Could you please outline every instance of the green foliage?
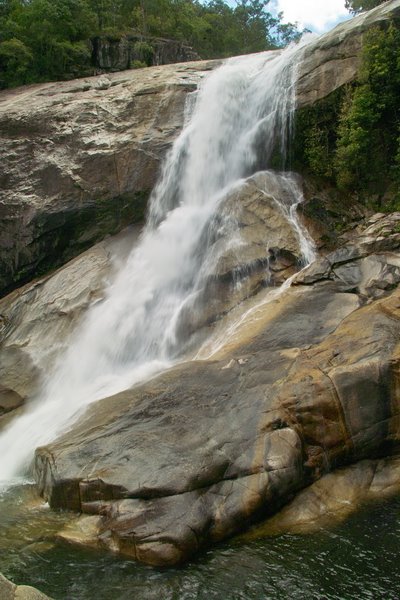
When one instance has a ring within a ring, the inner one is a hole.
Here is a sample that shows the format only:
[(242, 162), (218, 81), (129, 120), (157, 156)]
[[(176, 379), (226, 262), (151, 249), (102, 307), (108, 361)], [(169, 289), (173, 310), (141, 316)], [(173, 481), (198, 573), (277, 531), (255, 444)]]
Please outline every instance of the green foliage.
[(324, 178), (334, 183), (335, 177), (333, 165), (333, 158), (336, 150), (337, 138), (337, 128), (340, 109), (343, 99), (343, 90), (338, 89), (322, 102), (306, 108), (296, 113), (295, 136), (291, 157), (292, 167), (300, 171), (305, 169), (318, 178)]
[(131, 64), (131, 68), (134, 69), (139, 69), (144, 68), (148, 66), (145, 62), (138, 60), (133, 60)]
[(335, 162), (338, 186), (343, 189), (356, 187), (360, 184), (367, 187), (372, 171), (369, 167), (374, 160), (371, 154), (378, 141), (373, 133), (378, 119), (377, 104), (377, 99), (370, 85), (367, 83), (361, 87), (356, 88), (352, 93), (348, 93), (341, 112), (338, 130), (338, 141)]
[(338, 140), (335, 164), (338, 185), (345, 189), (368, 189), (379, 194), (393, 181), (400, 179), (399, 151), (400, 103), (400, 31), (392, 25), (387, 30), (373, 29), (366, 37), (363, 50), (363, 61), (358, 84), (348, 96), (343, 104), (338, 127)]
[[(149, 66), (152, 64), (154, 51), (153, 47), (147, 42), (143, 41), (139, 41), (134, 44), (135, 63), (141, 63), (142, 66)], [(137, 66), (134, 68), (142, 68)]]
[(386, 1), (387, 0), (345, 0), (345, 6), (347, 9), (355, 14), (361, 12), (373, 9), (374, 8)]
[[(7, 5), (3, 3), (0, 21), (0, 39), (3, 50), (2, 57), (3, 85), (15, 85), (29, 82), (63, 78), (79, 74), (89, 67), (91, 54), (87, 40), (94, 26), (94, 19), (85, 2), (78, 0), (32, 0), (25, 2), (21, 0), (11, 0)], [(14, 61), (5, 57), (12, 42), (17, 51)], [(15, 71), (15, 60), (19, 70)]]
[(367, 203), (373, 202), (376, 209), (400, 209), (400, 30), (392, 23), (384, 29), (374, 28), (364, 36), (361, 67), (357, 81), (311, 108), (304, 109), (297, 114), (296, 131), (292, 161), (295, 168), (305, 171), (317, 178), (323, 178), (345, 192), (357, 195)]
[[(100, 35), (112, 36), (117, 39), (127, 32), (143, 35), (176, 39), (188, 43), (204, 58), (220, 57), (264, 50), (284, 45), (300, 34), (295, 26), (289, 23), (282, 23), (282, 16), (273, 17), (268, 10), (269, 0), (236, 0), (236, 5), (232, 6), (223, 0), (210, 0), (206, 3), (198, 0), (0, 0), (0, 86), (5, 87), (36, 81), (67, 78), (87, 74), (91, 68), (90, 39)], [(147, 42), (138, 42), (135, 60), (148, 65), (152, 63), (153, 49)]]
[(28, 80), (29, 69), (33, 59), (33, 55), (23, 42), (15, 38), (0, 43), (0, 87), (6, 87), (15, 85)]

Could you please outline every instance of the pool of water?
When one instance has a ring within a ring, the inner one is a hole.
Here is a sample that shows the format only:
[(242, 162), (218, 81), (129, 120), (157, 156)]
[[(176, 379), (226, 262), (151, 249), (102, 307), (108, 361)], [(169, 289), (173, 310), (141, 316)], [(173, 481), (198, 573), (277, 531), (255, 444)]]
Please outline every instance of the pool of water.
[(58, 530), (70, 519), (70, 515), (53, 513), (37, 500), (29, 485), (0, 496), (0, 571), (17, 583), (34, 585), (57, 600), (206, 600), (214, 599), (229, 600), (353, 600), (398, 600), (400, 596), (399, 552), (400, 548), (400, 498), (364, 509), (341, 524), (306, 535), (286, 535), (249, 542), (232, 541), (204, 553), (184, 567), (166, 570), (155, 569), (93, 551), (81, 551), (60, 543), (53, 543), (54, 532)]

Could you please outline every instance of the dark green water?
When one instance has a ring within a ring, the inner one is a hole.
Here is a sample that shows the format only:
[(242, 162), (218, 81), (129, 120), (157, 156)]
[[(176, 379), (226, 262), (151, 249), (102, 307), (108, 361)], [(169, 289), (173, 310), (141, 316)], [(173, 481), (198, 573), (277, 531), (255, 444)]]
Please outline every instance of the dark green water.
[[(95, 552), (77, 551), (63, 545), (45, 545), (53, 530), (62, 526), (66, 515), (51, 515), (50, 511), (40, 508), (18, 511), (18, 501), (0, 497), (0, 553), (0, 571), (16, 582), (34, 585), (56, 599), (69, 600), (254, 600), (400, 600), (400, 498), (365, 509), (339, 525), (308, 535), (287, 535), (244, 543), (236, 542), (222, 545), (201, 555), (197, 560), (179, 569), (157, 570)], [(33, 529), (29, 519), (34, 519), (37, 524)]]

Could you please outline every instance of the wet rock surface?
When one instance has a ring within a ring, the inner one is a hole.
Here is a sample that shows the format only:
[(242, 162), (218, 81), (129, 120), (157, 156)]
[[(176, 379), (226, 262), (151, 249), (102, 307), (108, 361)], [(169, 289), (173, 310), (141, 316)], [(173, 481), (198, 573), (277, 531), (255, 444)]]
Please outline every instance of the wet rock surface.
[(264, 536), (277, 535), (284, 533), (309, 533), (342, 521), (367, 503), (387, 498), (398, 494), (400, 490), (400, 458), (385, 458), (373, 460), (363, 460), (349, 466), (340, 468), (324, 476), (301, 492), (286, 506), (278, 513), (263, 523), (243, 535), (243, 539), (247, 540), (256, 539)]
[[(103, 298), (103, 292), (116, 267), (121, 264), (138, 239), (141, 227), (133, 226), (120, 234), (96, 245), (51, 275), (39, 279), (0, 299), (0, 415), (19, 407), (28, 396), (34, 395), (40, 377), (50, 368), (67, 343), (89, 306)], [(289, 208), (297, 189), (292, 189), (295, 181), (289, 178), (286, 189), (280, 185), (283, 176), (267, 172), (260, 172), (248, 179), (221, 204), (220, 220), (215, 225), (219, 230), (214, 244), (215, 264), (208, 269), (210, 275), (196, 302), (181, 320), (182, 336), (187, 336), (215, 322), (245, 299), (251, 297), (265, 287), (282, 283), (298, 269), (301, 257), (300, 241), (290, 221)], [(239, 234), (232, 237), (232, 223), (235, 230), (239, 227)]]
[(400, 267), (398, 250), (400, 246), (400, 212), (388, 214), (378, 213), (373, 215), (363, 224), (349, 231), (341, 236), (341, 246), (337, 249), (318, 259), (294, 278), (294, 285), (309, 285), (321, 281), (337, 281), (343, 291), (356, 292), (366, 299), (382, 297), (387, 291), (396, 287), (400, 281)]
[(21, 585), (17, 586), (0, 574), (0, 597), (4, 600), (51, 600), (50, 598), (31, 586), (27, 586)]
[(16, 408), (35, 393), (39, 379), (53, 364), (55, 359), (67, 344), (70, 336), (89, 306), (103, 297), (103, 291), (108, 279), (127, 254), (139, 235), (139, 227), (132, 227), (119, 235), (100, 243), (73, 260), (65, 266), (51, 275), (35, 281), (17, 290), (0, 300), (0, 426), (3, 419), (1, 415)]
[(280, 285), (298, 270), (303, 259), (300, 234), (293, 226), (292, 210), (301, 199), (301, 183), (294, 174), (278, 174), (271, 171), (261, 171), (242, 181), (233, 192), (228, 193), (219, 206), (218, 217), (213, 223), (211, 230), (207, 232), (211, 249), (207, 265), (208, 276), (204, 286), (196, 299), (196, 304), (187, 309), (187, 316), (182, 321), (182, 329), (187, 335), (215, 322), (244, 300), (255, 295), (263, 288)]
[[(237, 349), (220, 354), (218, 360), (189, 362), (174, 368), (151, 381), (93, 405), (68, 434), (36, 452), (35, 475), (40, 491), (53, 508), (67, 508), (100, 517), (96, 524), (98, 545), (153, 565), (172, 565), (183, 561), (208, 544), (221, 540), (280, 509), (300, 490), (341, 465), (396, 453), (399, 447), (400, 423), (399, 365), (400, 289), (385, 286), (386, 269), (380, 269), (373, 286), (365, 285), (365, 265), (351, 273), (352, 285), (343, 283), (343, 278), (318, 276), (312, 284), (302, 282), (303, 271), (295, 285), (275, 300), (275, 308), (256, 333), (244, 337)], [(339, 249), (329, 263), (340, 266), (359, 257), (359, 249), (377, 228), (390, 222), (390, 216), (375, 216), (349, 247)], [(386, 237), (385, 252), (381, 253), (379, 234), (368, 246), (370, 264), (393, 265), (397, 241), (396, 218), (393, 214), (392, 229)]]

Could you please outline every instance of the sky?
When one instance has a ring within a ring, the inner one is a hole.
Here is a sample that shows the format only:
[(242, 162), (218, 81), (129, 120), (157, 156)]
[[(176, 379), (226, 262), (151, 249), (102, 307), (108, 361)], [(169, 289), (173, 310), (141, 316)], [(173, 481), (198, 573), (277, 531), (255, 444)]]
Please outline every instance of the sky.
[(330, 29), (339, 22), (350, 16), (344, 5), (345, 0), (273, 0), (271, 3), (271, 13), (272, 7), (276, 8), (278, 12), (282, 11), (284, 14), (284, 21), (294, 22), (298, 22), (300, 27), (306, 27), (318, 33), (321, 33)]
[[(348, 18), (351, 16), (345, 7), (345, 0), (271, 0), (268, 10), (271, 12), (284, 12), (284, 21), (289, 22), (297, 22), (300, 28), (306, 27), (312, 31), (318, 33), (322, 33), (331, 29), (338, 23)], [(235, 6), (235, 0), (227, 0), (230, 5)]]

